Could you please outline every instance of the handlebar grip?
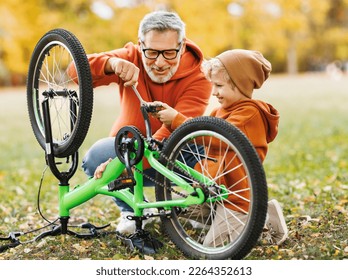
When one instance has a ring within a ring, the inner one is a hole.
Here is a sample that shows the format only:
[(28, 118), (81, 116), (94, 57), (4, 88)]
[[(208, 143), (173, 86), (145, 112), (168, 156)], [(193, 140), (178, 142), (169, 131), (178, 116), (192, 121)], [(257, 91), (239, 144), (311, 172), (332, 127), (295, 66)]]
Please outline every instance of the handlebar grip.
[(164, 109), (165, 108), (161, 105), (156, 105), (158, 106), (154, 105), (150, 105), (148, 106), (147, 107), (147, 111), (150, 113), (156, 113)]

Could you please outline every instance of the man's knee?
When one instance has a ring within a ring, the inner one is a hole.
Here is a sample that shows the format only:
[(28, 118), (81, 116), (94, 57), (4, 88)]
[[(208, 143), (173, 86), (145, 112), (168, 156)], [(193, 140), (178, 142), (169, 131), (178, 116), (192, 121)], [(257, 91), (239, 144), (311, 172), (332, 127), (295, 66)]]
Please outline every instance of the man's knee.
[(85, 156), (82, 161), (82, 168), (84, 172), (88, 177), (92, 177), (94, 174), (94, 170), (95, 172), (96, 167), (92, 167), (90, 164), (90, 160), (89, 162), (88, 157)]

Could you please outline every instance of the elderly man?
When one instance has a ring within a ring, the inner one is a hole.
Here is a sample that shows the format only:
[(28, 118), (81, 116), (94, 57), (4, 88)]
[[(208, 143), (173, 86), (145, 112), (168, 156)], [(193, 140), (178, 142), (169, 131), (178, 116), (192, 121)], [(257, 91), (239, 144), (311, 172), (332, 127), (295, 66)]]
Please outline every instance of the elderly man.
[[(185, 37), (185, 24), (176, 13), (161, 11), (156, 11), (146, 15), (140, 23), (138, 34), (138, 44), (128, 43), (122, 48), (107, 52), (89, 55), (88, 59), (90, 64), (94, 87), (105, 85), (115, 82), (119, 85), (120, 103), (120, 112), (111, 129), (109, 137), (97, 141), (89, 150), (83, 160), (82, 166), (87, 176), (93, 176), (98, 166), (111, 158), (115, 158), (114, 137), (121, 128), (127, 125), (134, 125), (145, 135), (145, 125), (139, 109), (139, 101), (130, 86), (135, 85), (145, 101), (161, 101), (176, 109), (180, 113), (188, 117), (194, 117), (203, 115), (210, 97), (211, 85), (200, 70), (203, 59), (203, 55), (199, 47)], [(130, 221), (126, 217), (134, 210), (123, 202), (116, 200), (116, 204), (121, 208), (121, 218), (116, 230), (122, 233), (132, 233), (135, 229), (134, 221)], [(157, 118), (150, 118), (153, 135), (155, 139), (161, 141), (170, 135), (170, 131)], [(72, 67), (70, 75), (74, 76), (76, 70)]]

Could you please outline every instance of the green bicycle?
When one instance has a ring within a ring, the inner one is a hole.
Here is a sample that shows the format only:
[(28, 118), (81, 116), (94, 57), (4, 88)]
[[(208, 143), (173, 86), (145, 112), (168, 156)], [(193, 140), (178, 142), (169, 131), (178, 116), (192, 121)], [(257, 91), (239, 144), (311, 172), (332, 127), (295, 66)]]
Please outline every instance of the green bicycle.
[[(148, 114), (156, 109), (141, 101), (140, 107), (146, 126), (146, 136), (142, 135), (136, 127), (126, 126), (119, 131), (115, 138), (115, 149), (117, 157), (111, 161), (100, 179), (89, 178), (84, 183), (73, 188), (69, 187), (69, 181), (77, 169), (78, 163), (78, 149), (85, 139), (92, 115), (93, 101), (92, 79), (87, 58), (84, 49), (76, 37), (65, 29), (56, 29), (48, 32), (39, 40), (33, 52), (29, 68), (27, 84), (27, 100), (29, 115), (34, 134), (41, 147), (45, 150), (46, 160), (52, 172), (58, 178), (59, 213), (60, 225), (46, 234), (74, 234), (68, 229), (69, 211), (98, 195), (103, 195), (121, 199), (134, 209), (134, 215), (128, 218), (134, 220), (137, 230), (136, 235), (144, 242), (148, 234), (142, 228), (143, 220), (159, 216), (164, 230), (171, 240), (187, 257), (197, 259), (240, 259), (245, 257), (256, 244), (264, 225), (267, 209), (267, 185), (264, 170), (255, 150), (247, 138), (234, 126), (220, 119), (204, 116), (187, 121), (181, 126), (163, 143), (156, 141), (152, 136)], [(156, 175), (148, 179), (152, 181), (156, 200), (151, 202), (144, 201), (144, 189), (143, 182), (145, 177), (143, 163), (145, 158), (155, 171)], [(58, 158), (70, 158), (71, 165), (64, 171), (59, 170), (56, 162)], [(77, 71), (77, 80), (72, 81), (67, 72), (67, 68), (71, 63), (75, 64)], [(225, 175), (237, 173), (234, 184), (221, 183)], [(143, 211), (148, 208), (158, 208), (158, 214), (144, 215)], [(223, 232), (214, 234), (215, 228), (224, 228)], [(212, 242), (207, 243), (208, 236), (213, 236)], [(214, 222), (220, 217), (218, 227)], [(247, 207), (239, 207), (238, 201)], [(244, 188), (238, 187), (242, 181)], [(210, 167), (214, 166), (214, 173)]]

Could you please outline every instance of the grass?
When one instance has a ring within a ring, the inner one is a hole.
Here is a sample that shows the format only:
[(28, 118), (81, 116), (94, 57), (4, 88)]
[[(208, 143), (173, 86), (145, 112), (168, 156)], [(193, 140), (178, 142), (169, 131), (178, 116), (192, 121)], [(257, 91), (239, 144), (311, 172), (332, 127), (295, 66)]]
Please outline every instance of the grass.
[[(271, 145), (265, 163), (270, 198), (275, 198), (281, 203), (289, 230), (289, 239), (280, 246), (272, 246), (260, 242), (246, 259), (286, 259), (312, 259), (319, 260), (334, 259), (348, 259), (348, 151), (346, 143), (348, 138), (348, 116), (347, 112), (348, 96), (348, 77), (338, 81), (330, 79), (324, 75), (308, 75), (299, 76), (273, 76), (254, 96), (270, 103), (279, 110), (281, 117), (279, 135)], [(0, 167), (0, 236), (5, 236), (11, 231), (21, 231), (25, 232), (39, 228), (47, 224), (37, 212), (37, 194), (40, 178), (45, 165), (43, 150), (38, 146), (30, 127), (26, 107), (25, 88), (0, 89), (1, 112), (0, 141), (1, 148)], [(164, 249), (154, 256), (145, 256), (129, 250), (111, 235), (89, 240), (83, 240), (68, 236), (54, 236), (13, 248), (0, 254), (0, 259), (70, 259), (186, 259), (170, 241), (160, 235), (159, 224), (153, 224), (151, 231), (166, 243)], [(117, 114), (117, 105), (118, 99), (115, 86), (96, 89), (95, 106), (91, 127), (85, 141), (80, 150), (81, 158), (89, 146), (98, 139), (106, 136)], [(77, 224), (88, 221), (98, 225), (111, 223), (110, 232), (115, 228), (115, 221), (119, 214), (111, 199), (100, 197), (96, 198), (71, 211), (71, 224)], [(40, 198), (40, 207), (43, 214), (50, 220), (54, 220), (58, 214), (57, 180), (47, 171)], [(73, 186), (86, 179), (80, 168), (70, 182)], [(32, 239), (38, 232), (24, 236), (23, 241)]]

